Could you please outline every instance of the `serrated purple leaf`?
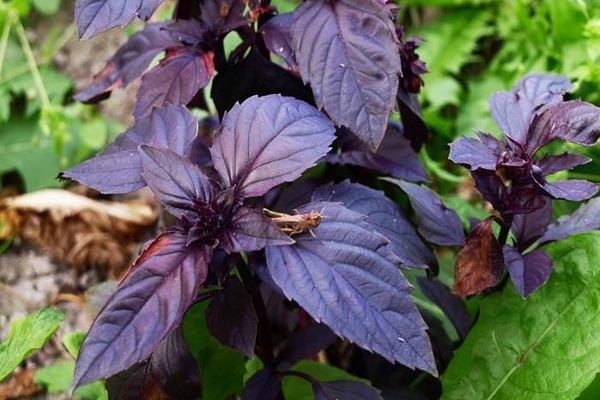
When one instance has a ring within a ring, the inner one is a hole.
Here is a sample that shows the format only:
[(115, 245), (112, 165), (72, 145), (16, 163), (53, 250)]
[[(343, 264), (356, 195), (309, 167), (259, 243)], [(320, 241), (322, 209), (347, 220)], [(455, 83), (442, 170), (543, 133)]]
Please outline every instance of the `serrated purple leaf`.
[(530, 74), (518, 82), (511, 92), (499, 92), (493, 95), (490, 100), (490, 108), (493, 117), (503, 133), (518, 143), (525, 144), (527, 131), (531, 122), (537, 113), (541, 112), (548, 106), (562, 101), (564, 94), (571, 90), (571, 83), (566, 77), (547, 74)]
[(455, 328), (461, 340), (465, 339), (473, 323), (462, 298), (453, 294), (448, 286), (437, 280), (418, 277), (418, 283), (424, 295), (440, 308), (448, 318)]
[(155, 67), (144, 75), (137, 96), (137, 101), (134, 113), (135, 118), (140, 118), (150, 113), (154, 107), (161, 107), (168, 104), (181, 105), (187, 105), (201, 89), (208, 84), (214, 72), (213, 52), (203, 53), (192, 47), (182, 47), (168, 52), (165, 58)]
[(266, 366), (265, 368), (259, 371), (250, 378), (245, 387), (242, 396), (242, 400), (282, 400), (283, 398), (280, 379), (277, 375), (277, 371), (271, 366)]
[(545, 205), (539, 209), (530, 213), (514, 215), (511, 230), (515, 237), (515, 246), (518, 250), (523, 251), (527, 249), (532, 244), (544, 234), (552, 220), (552, 204), (550, 199), (546, 199)]
[(544, 190), (554, 198), (563, 199), (573, 201), (583, 201), (592, 197), (598, 192), (598, 185), (585, 180), (573, 179), (572, 180), (562, 181), (546, 182), (543, 186)]
[(77, 360), (74, 381), (74, 388), (99, 379), (109, 377), (147, 358), (168, 335), (179, 325), (205, 279), (211, 251), (208, 247), (186, 248), (187, 236), (177, 231), (171, 231), (162, 235), (145, 249), (123, 281), (118, 290), (100, 312), (87, 335)]
[(506, 267), (509, 272), (511, 279), (517, 290), (523, 298), (526, 298), (533, 292), (543, 285), (548, 279), (553, 269), (553, 264), (552, 260), (545, 252), (538, 250), (523, 255), (514, 248), (509, 246), (504, 246), (503, 251)]
[(288, 245), (294, 242), (290, 237), (286, 235), (268, 218), (259, 210), (246, 207), (240, 207), (235, 213), (226, 229), (219, 238), (219, 243), (224, 249), (230, 253), (255, 251), (260, 250), (268, 246), (275, 246)]
[(97, 34), (118, 26), (122, 28), (131, 22), (136, 16), (143, 20), (147, 20), (164, 0), (77, 0), (75, 7), (75, 17), (77, 24), (80, 39), (87, 39)]
[(106, 194), (112, 194), (127, 193), (145, 187), (145, 182), (142, 177), (142, 170), (138, 147), (142, 144), (147, 144), (155, 147), (168, 148), (178, 154), (187, 154), (191, 149), (191, 144), (197, 136), (198, 123), (194, 116), (184, 107), (176, 106), (170, 106), (160, 109), (155, 109), (149, 116), (139, 120), (133, 127), (117, 137), (114, 143), (110, 145), (99, 155), (61, 173), (61, 178), (68, 178)]
[[(403, 130), (401, 125), (389, 123), (387, 130), (380, 147), (376, 152), (363, 148), (363, 146), (343, 146), (340, 152), (329, 154), (324, 161), (334, 164), (345, 165), (355, 165), (381, 172), (400, 179), (404, 179), (415, 182), (428, 182), (429, 180), (425, 169), (418, 156), (412, 148), (410, 143), (404, 136)], [(351, 133), (344, 136), (347, 137), (353, 134)]]
[(375, 230), (390, 241), (390, 248), (405, 266), (437, 268), (437, 261), (430, 249), (426, 246), (418, 235), (410, 222), (399, 207), (382, 193), (362, 185), (345, 181), (336, 185), (326, 185), (316, 190), (313, 195), (312, 201), (342, 202), (345, 207), (368, 217), (367, 222), (371, 224)]
[(287, 297), (296, 300), (316, 321), (325, 323), (335, 332), (362, 347), (380, 354), (390, 361), (397, 361), (410, 368), (418, 368), (436, 375), (436, 369), (425, 323), (409, 296), (411, 287), (397, 268), (387, 240), (373, 230), (372, 226), (365, 221), (366, 217), (345, 208), (340, 203), (313, 203), (298, 209), (299, 213), (320, 212), (322, 217), (321, 224), (310, 233), (304, 233), (295, 237), (296, 242), (293, 246), (267, 247), (267, 265), (271, 276)]
[(292, 37), (292, 31), (293, 17), (292, 13), (283, 13), (272, 18), (259, 29), (267, 47), (270, 51), (283, 59), (289, 68), (296, 69), (297, 65), (293, 48)]
[(225, 185), (229, 187), (235, 186), (236, 195), (240, 197), (256, 197), (265, 193), (270, 189), (282, 183), (295, 180), (308, 168), (312, 166), (329, 151), (334, 135), (333, 125), (326, 117), (313, 107), (299, 100), (277, 95), (271, 95), (262, 97), (253, 96), (241, 104), (237, 104), (224, 116), (221, 128), (210, 150), (215, 168), (219, 173)]
[(99, 98), (106, 97), (113, 89), (125, 87), (143, 73), (158, 54), (169, 48), (181, 45), (165, 28), (167, 25), (163, 23), (148, 24), (143, 30), (133, 35), (115, 54), (103, 69), (94, 78), (91, 84), (78, 93), (75, 97), (78, 101), (87, 102), (93, 102)]
[(278, 365), (280, 369), (286, 369), (300, 360), (314, 356), (321, 351), (325, 349), (335, 341), (337, 337), (327, 326), (323, 324), (314, 323), (306, 327), (293, 333), (286, 342), (286, 344), (278, 355)]
[(389, 114), (393, 108), (398, 90), (401, 67), (397, 38), (389, 9), (379, 2), (372, 0), (341, 0), (334, 2), (326, 2), (318, 0), (309, 0), (302, 3), (293, 13), (294, 21), (292, 31), (294, 49), (299, 65), (300, 74), (305, 82), (310, 82), (317, 105), (325, 109), (328, 115), (340, 126), (346, 126), (374, 151), (378, 148), (386, 130)]
[(188, 214), (196, 214), (198, 204), (209, 204), (213, 196), (213, 186), (201, 170), (189, 160), (168, 149), (141, 145), (140, 150), (142, 169), (142, 175), (146, 183), (154, 193), (158, 201), (173, 215), (178, 218)]
[(572, 169), (578, 166), (586, 164), (592, 161), (592, 159), (588, 157), (578, 154), (564, 153), (559, 155), (548, 155), (536, 161), (535, 164), (540, 168), (543, 175), (546, 176), (558, 172)]
[(324, 382), (314, 381), (312, 385), (314, 400), (382, 400), (380, 393), (377, 389), (367, 384), (360, 382), (339, 380)]
[(241, 282), (236, 277), (230, 277), (225, 284), (224, 289), (215, 296), (206, 310), (206, 320), (207, 326), (211, 333), (222, 343), (238, 350), (249, 358), (254, 355), (254, 349), (256, 341), (258, 319), (253, 304), (252, 298), (245, 289)]
[(557, 222), (549, 226), (543, 235), (539, 240), (540, 243), (544, 243), (564, 239), (574, 234), (586, 232), (600, 229), (600, 198), (594, 198), (587, 203), (579, 207), (573, 214), (560, 217)]
[(425, 239), (432, 243), (444, 246), (463, 246), (465, 239), (462, 223), (456, 212), (445, 206), (441, 199), (436, 193), (425, 187), (415, 184), (409, 182), (392, 179), (388, 179), (388, 181), (397, 185), (408, 195), (411, 204), (418, 220), (418, 230)]

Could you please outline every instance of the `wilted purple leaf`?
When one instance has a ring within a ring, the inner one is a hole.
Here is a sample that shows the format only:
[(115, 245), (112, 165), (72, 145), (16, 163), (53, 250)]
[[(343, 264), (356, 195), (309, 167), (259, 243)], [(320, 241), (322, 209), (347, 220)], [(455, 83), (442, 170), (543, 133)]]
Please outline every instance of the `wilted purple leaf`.
[(559, 75), (541, 74), (530, 74), (516, 84), (512, 92), (499, 92), (493, 95), (490, 101), (492, 116), (504, 134), (521, 144), (525, 144), (527, 132), (530, 124), (536, 114), (541, 112), (548, 106), (562, 101), (564, 94), (571, 90), (571, 84), (567, 78)]
[(367, 384), (360, 382), (338, 380), (340, 381), (332, 381), (324, 382), (314, 381), (312, 387), (315, 400), (382, 400), (379, 391), (375, 388)]
[(548, 108), (533, 121), (527, 133), (526, 144), (527, 150), (532, 154), (536, 152), (539, 148), (555, 139), (561, 140), (587, 146), (591, 146), (595, 144), (600, 136), (600, 108), (588, 103), (574, 100), (557, 104)]
[(321, 351), (325, 349), (335, 341), (337, 337), (327, 326), (323, 324), (313, 323), (307, 327), (293, 333), (286, 342), (285, 346), (278, 355), (278, 365), (282, 370), (290, 367), (298, 361), (314, 356)]
[[(140, 256), (116, 292), (104, 307), (94, 322), (83, 344), (77, 361), (74, 382), (75, 387), (103, 378), (109, 377), (147, 358), (157, 347), (180, 323), (206, 277), (211, 250), (206, 247), (186, 248), (187, 236), (177, 231), (170, 231), (157, 238)], [(174, 297), (174, 287), (177, 293)]]
[(390, 248), (403, 264), (412, 267), (437, 267), (437, 260), (431, 251), (423, 242), (410, 222), (399, 207), (382, 193), (362, 185), (345, 181), (336, 185), (326, 185), (316, 190), (312, 197), (312, 201), (342, 202), (345, 207), (368, 217), (367, 221), (380, 234), (387, 238), (390, 242)]
[(349, 210), (338, 203), (313, 203), (299, 209), (298, 213), (320, 212), (323, 220), (313, 233), (298, 234), (294, 246), (267, 247), (267, 265), (271, 276), (287, 297), (296, 300), (316, 321), (325, 323), (335, 332), (362, 347), (378, 353), (390, 361), (397, 361), (410, 368), (418, 368), (437, 375), (430, 343), (426, 331), (426, 326), (409, 295), (411, 287), (397, 268), (395, 258), (387, 246), (388, 242), (382, 235), (375, 232), (370, 224), (365, 221), (365, 216)]
[(268, 218), (259, 210), (246, 207), (240, 207), (233, 216), (227, 228), (222, 234), (220, 238), (220, 245), (227, 251), (231, 253), (240, 252), (247, 252), (260, 250), (268, 246), (275, 246), (288, 245), (294, 242), (290, 237), (286, 235)]
[(500, 141), (485, 133), (479, 133), (479, 140), (474, 138), (466, 137), (461, 137), (450, 144), (450, 150), (449, 159), (457, 164), (462, 164), (467, 166), (472, 170), (482, 169), (492, 171), (496, 170), (498, 161), (501, 154), (506, 146)]
[(120, 0), (77, 0), (75, 7), (75, 15), (80, 39), (87, 39), (99, 33), (118, 26), (123, 27), (131, 22), (136, 16), (143, 20), (148, 20), (163, 0), (130, 0), (126, 1)]
[(213, 52), (203, 53), (192, 47), (182, 47), (168, 52), (165, 58), (154, 68), (143, 76), (140, 88), (137, 94), (137, 101), (134, 113), (135, 118), (143, 117), (151, 112), (154, 107), (161, 107), (168, 104), (181, 105), (187, 105), (201, 89), (208, 84), (214, 72)]
[(155, 147), (169, 148), (176, 153), (182, 155), (191, 151), (191, 144), (197, 136), (197, 120), (185, 107), (175, 106), (170, 106), (160, 109), (155, 109), (148, 117), (141, 119), (131, 128), (117, 137), (114, 143), (110, 145), (101, 153), (97, 156), (65, 171), (61, 174), (61, 178), (68, 178), (106, 194), (127, 193), (145, 187), (145, 182), (142, 177), (142, 169), (138, 150), (139, 144), (147, 144)]
[(598, 185), (585, 180), (573, 179), (572, 180), (562, 181), (546, 182), (543, 186), (544, 190), (554, 198), (576, 201), (583, 201), (592, 197), (598, 192)]
[(352, 142), (356, 140), (353, 134), (347, 133), (341, 138), (342, 148), (340, 152), (330, 154), (326, 157), (325, 161), (330, 163), (344, 165), (355, 165), (381, 172), (397, 178), (417, 182), (428, 182), (429, 180), (427, 173), (419, 158), (404, 135), (402, 126), (394, 123), (390, 123), (387, 129), (381, 145), (377, 151), (373, 152), (369, 149), (365, 149), (364, 146), (357, 146)]
[(514, 215), (511, 230), (515, 237), (515, 246), (518, 250), (523, 251), (525, 250), (538, 239), (542, 236), (548, 227), (552, 220), (552, 204), (550, 199), (546, 199), (543, 207), (530, 213)]
[(166, 148), (159, 148), (143, 145), (140, 147), (142, 170), (142, 174), (146, 183), (154, 193), (156, 197), (171, 214), (179, 218), (186, 214), (195, 214), (199, 203), (208, 204), (213, 196), (213, 188), (208, 179), (199, 168), (186, 158), (181, 156)]
[(215, 296), (206, 310), (206, 320), (207, 326), (212, 334), (222, 343), (238, 350), (248, 357), (252, 357), (254, 353), (254, 349), (256, 341), (258, 319), (253, 304), (252, 298), (247, 292), (241, 282), (236, 278), (232, 276), (226, 281), (224, 289)]
[(584, 205), (580, 206), (573, 214), (560, 217), (557, 222), (549, 226), (539, 241), (542, 243), (564, 239), (575, 234), (600, 229), (600, 198), (594, 198)]
[(154, 58), (161, 52), (169, 48), (181, 45), (165, 28), (167, 25), (163, 23), (148, 24), (143, 30), (133, 35), (115, 54), (100, 73), (95, 76), (92, 83), (75, 96), (78, 101), (87, 102), (93, 102), (108, 95), (112, 90), (126, 86), (141, 75), (148, 67)]
[(532, 293), (547, 281), (553, 269), (553, 264), (552, 260), (545, 252), (538, 250), (523, 255), (514, 248), (509, 246), (503, 246), (504, 260), (512, 281), (516, 288), (523, 298), (527, 298)]
[(448, 286), (437, 280), (419, 277), (418, 282), (419, 286), (426, 297), (442, 309), (444, 313), (448, 318), (455, 328), (461, 340), (465, 339), (470, 329), (473, 322), (467, 310), (465, 303), (463, 299), (453, 294)]
[(195, 361), (186, 344), (181, 327), (171, 333), (157, 348), (147, 360), (112, 377), (107, 380), (107, 389), (110, 399), (129, 400), (140, 400), (162, 396), (175, 399), (195, 399), (201, 391), (200, 373)]
[(409, 199), (418, 220), (418, 230), (425, 239), (429, 242), (444, 246), (459, 246), (463, 245), (465, 240), (462, 222), (456, 212), (446, 207), (439, 196), (434, 192), (427, 188), (413, 183), (391, 179), (386, 180), (397, 185), (408, 195)]
[(231, 187), (235, 186), (237, 197), (254, 197), (262, 195), (272, 188), (282, 183), (295, 180), (308, 168), (327, 153), (333, 140), (334, 129), (331, 122), (315, 108), (301, 101), (292, 98), (275, 95), (260, 97), (254, 96), (240, 104), (236, 104), (231, 111), (224, 116), (221, 128), (210, 150), (215, 168), (219, 173), (225, 185)]
[(247, 382), (242, 395), (242, 400), (264, 400), (268, 399), (277, 400), (282, 400), (283, 398), (280, 379), (277, 375), (277, 371), (271, 366), (265, 366), (265, 368), (259, 371), (251, 377), (251, 379)]
[(297, 65), (293, 48), (292, 37), (292, 31), (293, 17), (292, 13), (283, 13), (272, 18), (260, 28), (260, 31), (267, 47), (270, 51), (283, 59), (288, 66), (293, 69), (297, 68)]
[(340, 126), (346, 126), (373, 150), (377, 149), (384, 135), (388, 120), (389, 113), (393, 109), (398, 88), (401, 65), (398, 46), (399, 44), (390, 12), (386, 6), (378, 2), (370, 0), (341, 0), (334, 2), (325, 2), (318, 0), (309, 0), (302, 3), (293, 13), (294, 21), (292, 31), (294, 49), (299, 65), (299, 71), (304, 81), (310, 83), (317, 105), (325, 109), (328, 115)]

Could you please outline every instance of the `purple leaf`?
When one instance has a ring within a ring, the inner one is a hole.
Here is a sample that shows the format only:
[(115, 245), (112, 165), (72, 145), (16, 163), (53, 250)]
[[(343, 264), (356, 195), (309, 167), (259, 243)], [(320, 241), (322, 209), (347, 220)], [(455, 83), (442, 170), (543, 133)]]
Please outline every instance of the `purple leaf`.
[(148, 20), (163, 0), (130, 0), (126, 1), (120, 0), (77, 0), (75, 7), (75, 15), (80, 39), (87, 39), (97, 34), (118, 26), (122, 28), (131, 22), (136, 16), (143, 20)]
[(539, 74), (530, 74), (516, 84), (512, 92), (499, 92), (493, 95), (490, 101), (492, 116), (504, 134), (511, 138), (518, 143), (525, 144), (528, 127), (536, 114), (542, 112), (547, 106), (561, 102), (564, 94), (571, 90), (571, 84), (567, 78), (559, 75)]
[(542, 208), (527, 214), (520, 214), (514, 215), (511, 230), (515, 237), (515, 246), (518, 250), (523, 251), (525, 250), (538, 239), (542, 236), (548, 227), (552, 220), (552, 204), (550, 199), (546, 199), (545, 204)]
[(220, 244), (224, 249), (230, 253), (255, 251), (260, 250), (268, 246), (275, 246), (288, 245), (294, 243), (293, 239), (283, 233), (269, 218), (265, 217), (261, 211), (245, 207), (240, 207), (235, 213), (228, 226), (219, 239)]
[(147, 360), (112, 377), (107, 380), (107, 389), (110, 399), (129, 400), (142, 400), (158, 393), (165, 395), (169, 398), (184, 399), (195, 399), (201, 391), (200, 374), (196, 363), (185, 342), (181, 328), (173, 331), (157, 348)]
[(200, 16), (201, 20), (207, 28), (218, 36), (225, 33), (245, 25), (249, 25), (250, 20), (244, 17), (244, 12), (247, 0), (213, 0), (209, 1), (204, 1), (200, 2)]
[(314, 381), (312, 387), (315, 400), (382, 400), (378, 390), (371, 386), (361, 382), (338, 380), (340, 381), (332, 381), (324, 382)]
[(143, 145), (140, 148), (143, 176), (145, 181), (157, 198), (171, 214), (178, 218), (184, 215), (196, 213), (198, 204), (209, 204), (213, 196), (213, 188), (208, 179), (199, 168), (186, 158), (181, 156), (166, 148), (159, 148)]
[(404, 265), (415, 267), (437, 267), (437, 260), (431, 251), (423, 242), (416, 232), (412, 225), (398, 206), (381, 192), (372, 189), (365, 186), (345, 181), (336, 185), (324, 185), (313, 193), (312, 201), (342, 202), (345, 207), (368, 217), (367, 221), (380, 234), (387, 238), (390, 242), (390, 248)]
[(161, 52), (169, 48), (181, 45), (165, 28), (168, 25), (161, 23), (147, 25), (143, 30), (133, 35), (115, 54), (101, 72), (95, 76), (92, 83), (74, 97), (79, 101), (86, 102), (94, 102), (98, 99), (105, 97), (114, 89), (124, 87), (140, 76), (148, 67), (154, 58)]
[[(342, 152), (331, 154), (326, 157), (325, 161), (330, 163), (344, 165), (355, 165), (381, 172), (397, 178), (417, 182), (428, 182), (429, 180), (427, 173), (419, 158), (412, 148), (410, 143), (403, 135), (402, 125), (389, 123), (387, 130), (380, 147), (376, 152), (356, 146), (342, 146)], [(351, 133), (343, 135), (351, 140), (353, 135)]]
[(552, 260), (544, 251), (538, 250), (523, 255), (511, 246), (503, 246), (504, 259), (512, 281), (516, 288), (523, 298), (526, 298), (533, 292), (543, 285), (548, 279), (553, 269), (553, 265)]
[(162, 109), (155, 109), (148, 117), (138, 120), (134, 126), (121, 135), (99, 155), (63, 172), (60, 178), (68, 178), (106, 194), (126, 193), (145, 187), (145, 182), (142, 177), (142, 169), (138, 150), (139, 144), (146, 144), (156, 147), (169, 148), (176, 153), (182, 155), (191, 150), (191, 144), (197, 136), (197, 121), (185, 107), (169, 106)]
[(389, 113), (393, 109), (398, 88), (401, 65), (397, 38), (389, 9), (379, 2), (371, 0), (341, 0), (334, 2), (326, 2), (319, 0), (309, 0), (302, 3), (293, 13), (294, 21), (292, 31), (294, 49), (299, 65), (299, 71), (304, 81), (310, 83), (317, 105), (325, 109), (328, 115), (340, 126), (346, 126), (373, 150), (377, 149), (384, 136), (387, 125)]
[(543, 185), (544, 190), (554, 198), (576, 201), (583, 201), (592, 197), (597, 193), (598, 189), (596, 184), (584, 180), (572, 179), (574, 180), (548, 182)]
[(504, 199), (507, 189), (502, 181), (494, 171), (490, 171), (479, 169), (471, 173), (477, 189), (485, 200), (491, 203), (494, 209), (501, 211), (504, 205)]
[(308, 168), (312, 166), (329, 151), (330, 145), (333, 140), (334, 129), (330, 121), (316, 109), (301, 101), (291, 98), (274, 95), (262, 97), (254, 96), (240, 104), (236, 104), (231, 111), (224, 116), (221, 128), (210, 150), (215, 168), (219, 173), (225, 185), (229, 187), (235, 186), (237, 197), (254, 197), (262, 195), (272, 188), (282, 183), (295, 180)]
[(374, 231), (363, 215), (349, 210), (337, 203), (313, 203), (298, 209), (299, 213), (320, 212), (322, 219), (314, 234), (304, 233), (297, 236), (294, 246), (267, 247), (267, 265), (271, 276), (287, 297), (296, 300), (316, 321), (325, 323), (338, 335), (344, 337), (362, 347), (380, 354), (390, 361), (397, 361), (410, 368), (418, 368), (436, 375), (436, 368), (425, 324), (409, 295), (411, 287), (397, 268), (395, 258), (387, 246), (388, 242), (384, 237)]
[(137, 101), (134, 113), (135, 118), (140, 118), (150, 113), (154, 107), (161, 107), (167, 104), (184, 105), (190, 103), (198, 91), (207, 85), (214, 73), (213, 52), (203, 53), (191, 47), (182, 47), (168, 52), (165, 58), (154, 68), (143, 76), (140, 88), (137, 94)]
[(444, 246), (459, 246), (463, 245), (465, 240), (462, 222), (456, 213), (444, 205), (440, 197), (435, 193), (429, 189), (409, 182), (392, 179), (385, 179), (399, 186), (408, 196), (411, 204), (415, 212), (418, 222), (418, 230), (425, 239), (432, 243)]
[(455, 328), (461, 340), (465, 339), (473, 323), (462, 298), (453, 294), (447, 286), (441, 282), (436, 280), (419, 277), (418, 283), (424, 295), (439, 307), (441, 308), (444, 313), (448, 318)]
[(588, 103), (583, 102), (576, 100), (556, 104), (548, 108), (544, 112), (534, 119), (527, 133), (527, 138), (526, 147), (530, 154), (534, 153), (541, 147), (551, 141), (556, 139), (587, 146), (591, 146), (595, 144), (600, 136), (600, 108)]
[(258, 319), (253, 304), (252, 298), (247, 292), (239, 280), (234, 277), (230, 277), (225, 284), (224, 290), (215, 296), (206, 311), (206, 318), (207, 326), (212, 334), (222, 343), (238, 350), (251, 359), (254, 354), (254, 349), (256, 341)]
[(314, 323), (304, 329), (294, 332), (288, 340), (278, 356), (279, 361), (278, 365), (280, 369), (285, 369), (291, 366), (300, 360), (312, 357), (329, 346), (335, 341), (337, 337), (326, 325)]
[(405, 128), (405, 136), (410, 142), (413, 149), (418, 150), (421, 146), (429, 138), (429, 131), (421, 112), (417, 94), (409, 92), (400, 86), (397, 96), (398, 105), (403, 125)]
[(468, 137), (461, 137), (454, 141), (450, 146), (450, 150), (449, 159), (457, 164), (462, 164), (467, 166), (473, 171), (480, 169), (488, 170), (492, 171), (496, 170), (498, 161), (501, 154), (506, 146), (501, 142), (489, 135), (484, 133), (479, 133), (479, 140)]
[(564, 153), (559, 155), (549, 155), (542, 158), (534, 163), (541, 169), (543, 176), (566, 170), (569, 170), (578, 166), (586, 164), (592, 161), (590, 158), (579, 154)]
[(292, 31), (293, 17), (292, 13), (283, 13), (272, 18), (259, 29), (267, 47), (270, 51), (283, 59), (288, 66), (293, 69), (297, 69), (297, 65), (293, 48), (292, 37)]
[(271, 366), (266, 366), (265, 368), (259, 371), (250, 378), (245, 387), (242, 396), (242, 400), (282, 400), (283, 398), (280, 380), (277, 375), (277, 371)]
[(600, 229), (600, 198), (594, 198), (584, 205), (580, 206), (573, 214), (560, 217), (557, 222), (549, 226), (538, 242), (545, 243), (551, 241), (561, 240), (575, 234)]
[(193, 301), (207, 274), (207, 267), (211, 252), (208, 247), (186, 248), (187, 236), (177, 231), (171, 231), (162, 235), (145, 249), (123, 281), (118, 290), (100, 312), (87, 335), (77, 361), (73, 387), (80, 386), (98, 379), (109, 377), (147, 358), (157, 347), (180, 323), (186, 311)]

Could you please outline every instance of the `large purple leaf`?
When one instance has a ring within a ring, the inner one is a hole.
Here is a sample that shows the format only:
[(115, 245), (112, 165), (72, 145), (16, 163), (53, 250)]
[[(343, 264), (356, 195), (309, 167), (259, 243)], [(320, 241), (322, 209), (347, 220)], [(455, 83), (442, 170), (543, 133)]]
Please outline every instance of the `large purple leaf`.
[(590, 158), (579, 154), (565, 153), (558, 155), (548, 155), (536, 161), (535, 164), (541, 169), (543, 176), (566, 170), (569, 170), (578, 166), (586, 164), (592, 161)]
[(95, 76), (92, 83), (74, 97), (78, 100), (84, 102), (92, 102), (108, 95), (112, 90), (126, 86), (141, 75), (148, 67), (154, 58), (164, 50), (181, 45), (169, 31), (165, 30), (166, 23), (148, 24), (143, 30), (133, 35), (115, 54), (100, 73)]
[(345, 208), (340, 203), (313, 203), (299, 209), (300, 214), (318, 210), (322, 216), (321, 224), (310, 233), (299, 234), (294, 245), (267, 248), (267, 265), (271, 276), (287, 297), (296, 300), (316, 321), (325, 323), (338, 335), (344, 337), (362, 347), (380, 354), (390, 361), (397, 361), (411, 368), (418, 368), (437, 375), (432, 352), (424, 321), (410, 298), (410, 286), (398, 269), (384, 237), (373, 230), (372, 226), (365, 221), (366, 217)]
[(60, 177), (71, 179), (106, 194), (126, 193), (142, 188), (145, 184), (141, 174), (142, 170), (138, 149), (139, 145), (146, 144), (156, 147), (168, 148), (180, 155), (187, 154), (191, 149), (191, 144), (197, 136), (198, 123), (194, 116), (184, 107), (178, 106), (168, 106), (161, 109), (155, 109), (148, 117), (138, 120), (134, 126), (121, 135), (98, 156), (63, 172)]
[(75, 7), (75, 15), (80, 39), (87, 39), (99, 33), (118, 26), (123, 27), (131, 22), (136, 16), (143, 20), (148, 20), (163, 0), (77, 0)]
[(292, 35), (293, 13), (283, 13), (272, 18), (259, 29), (267, 47), (270, 51), (283, 59), (288, 66), (293, 69), (297, 68), (297, 65), (293, 48)]
[(322, 382), (314, 381), (312, 387), (315, 400), (382, 400), (378, 390), (371, 386), (361, 382), (351, 381), (334, 381)]
[(286, 245), (294, 243), (293, 239), (283, 233), (269, 218), (265, 217), (261, 211), (246, 207), (240, 207), (235, 213), (228, 226), (219, 239), (220, 245), (227, 251), (231, 253), (255, 251), (260, 250), (268, 246), (275, 246)]
[(594, 196), (598, 190), (598, 186), (595, 184), (585, 180), (573, 179), (573, 180), (546, 182), (543, 186), (544, 190), (554, 198), (576, 201), (584, 201)]
[(428, 188), (415, 184), (409, 182), (392, 179), (388, 179), (388, 181), (397, 185), (408, 195), (411, 204), (418, 220), (418, 230), (425, 239), (429, 242), (444, 246), (462, 246), (465, 240), (462, 222), (456, 212), (446, 207), (439, 196)]
[(107, 380), (107, 389), (110, 399), (129, 400), (143, 400), (158, 394), (175, 399), (196, 399), (198, 394), (201, 390), (200, 373), (193, 356), (186, 345), (181, 327), (172, 332), (157, 348), (147, 360), (112, 377)]
[[(411, 146), (411, 144), (404, 136), (402, 125), (389, 123), (387, 130), (380, 147), (376, 152), (364, 148), (364, 146), (346, 146), (342, 145), (341, 151), (328, 155), (325, 160), (330, 163), (344, 165), (354, 165), (367, 168), (387, 174), (400, 179), (404, 179), (417, 182), (428, 182), (429, 180), (427, 173), (419, 158)], [(347, 134), (341, 142), (352, 141), (353, 134)]]
[(204, 53), (192, 47), (182, 47), (168, 52), (165, 58), (154, 68), (143, 76), (140, 88), (137, 94), (137, 100), (134, 115), (137, 119), (150, 113), (154, 107), (161, 107), (167, 104), (186, 105), (191, 102), (195, 95), (208, 84), (214, 72), (213, 52)]
[(383, 3), (373, 0), (341, 0), (333, 2), (317, 0), (307, 0), (294, 11), (294, 21), (292, 32), (294, 51), (298, 60), (300, 73), (304, 81), (310, 83), (318, 106), (324, 108), (329, 116), (340, 126), (346, 126), (373, 150), (377, 149), (384, 136), (390, 111), (393, 109), (398, 88), (401, 65), (397, 38), (389, 9)]
[(215, 296), (206, 311), (206, 318), (207, 326), (212, 334), (222, 343), (238, 350), (248, 357), (252, 357), (254, 353), (254, 349), (256, 341), (258, 319), (253, 304), (252, 298), (245, 289), (241, 282), (236, 277), (230, 277), (225, 284), (224, 289)]
[(571, 83), (566, 77), (547, 74), (530, 74), (518, 82), (511, 92), (499, 92), (493, 95), (490, 100), (490, 106), (492, 115), (502, 132), (518, 143), (525, 144), (528, 127), (536, 114), (542, 112), (547, 106), (561, 102), (564, 94), (571, 90)]
[(496, 170), (498, 161), (501, 154), (504, 150), (505, 146), (502, 142), (487, 134), (483, 133), (478, 133), (479, 139), (468, 137), (461, 137), (450, 144), (450, 150), (449, 159), (455, 163), (466, 165), (472, 170), (482, 169), (492, 171)]
[(313, 194), (312, 201), (342, 202), (345, 207), (368, 217), (367, 222), (371, 224), (375, 230), (390, 241), (390, 248), (404, 265), (415, 267), (437, 267), (437, 260), (431, 251), (423, 242), (410, 222), (399, 207), (382, 193), (362, 185), (345, 181), (336, 185), (327, 185), (320, 188)]
[(213, 196), (213, 189), (212, 185), (202, 171), (188, 159), (177, 154), (169, 149), (152, 147), (147, 145), (140, 146), (142, 174), (146, 183), (154, 193), (159, 202), (173, 215), (178, 218), (184, 215), (197, 213), (198, 204), (209, 204)]
[(307, 327), (291, 334), (284, 347), (278, 355), (278, 365), (280, 369), (286, 369), (294, 364), (298, 361), (303, 359), (312, 357), (321, 351), (325, 349), (335, 341), (337, 337), (326, 325), (313, 323)]
[(551, 241), (561, 240), (575, 234), (600, 229), (600, 198), (596, 198), (591, 200), (586, 204), (579, 207), (573, 214), (560, 217), (557, 222), (548, 227), (548, 228), (540, 239), (540, 243), (545, 243)]
[(550, 199), (546, 199), (543, 207), (531, 213), (514, 215), (511, 230), (515, 237), (515, 246), (518, 250), (523, 251), (525, 250), (538, 239), (542, 236), (548, 227), (552, 220), (552, 203)]
[(591, 146), (595, 144), (600, 136), (600, 108), (588, 103), (575, 100), (557, 104), (550, 107), (534, 119), (527, 133), (526, 149), (532, 154), (544, 145), (555, 139), (561, 140), (587, 146)]
[(101, 378), (107, 378), (146, 359), (157, 347), (180, 323), (206, 277), (211, 250), (206, 247), (186, 248), (187, 235), (176, 231), (170, 231), (157, 238), (140, 256), (116, 292), (103, 308), (94, 322), (83, 344), (77, 361), (74, 380), (74, 388)]
[(334, 130), (332, 123), (316, 109), (306, 103), (292, 98), (275, 95), (260, 97), (254, 96), (240, 104), (236, 104), (231, 111), (224, 116), (221, 128), (210, 150), (215, 168), (219, 173), (225, 186), (234, 187), (238, 197), (254, 197), (262, 195), (272, 188), (282, 183), (295, 180), (308, 168), (327, 153), (333, 140)]
[(523, 255), (514, 248), (509, 246), (503, 246), (504, 260), (512, 281), (516, 288), (523, 298), (527, 298), (532, 293), (547, 281), (553, 269), (553, 265), (552, 260), (544, 251), (538, 250)]

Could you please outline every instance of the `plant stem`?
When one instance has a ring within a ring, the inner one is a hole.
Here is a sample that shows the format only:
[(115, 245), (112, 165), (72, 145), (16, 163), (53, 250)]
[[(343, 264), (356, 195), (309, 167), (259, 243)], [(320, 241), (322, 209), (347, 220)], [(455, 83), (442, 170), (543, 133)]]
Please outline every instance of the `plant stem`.
[(0, 39), (0, 77), (2, 74), (2, 70), (4, 65), (4, 61), (8, 44), (9, 35), (12, 22), (12, 13), (8, 12), (6, 16), (5, 26), (2, 32), (2, 35)]
[(43, 106), (43, 107), (47, 108), (51, 106), (50, 100), (37, 65), (33, 51), (30, 45), (24, 28), (20, 20), (18, 18), (15, 22), (15, 30), (21, 42), (22, 51), (24, 52), (34, 81), (35, 86)]

